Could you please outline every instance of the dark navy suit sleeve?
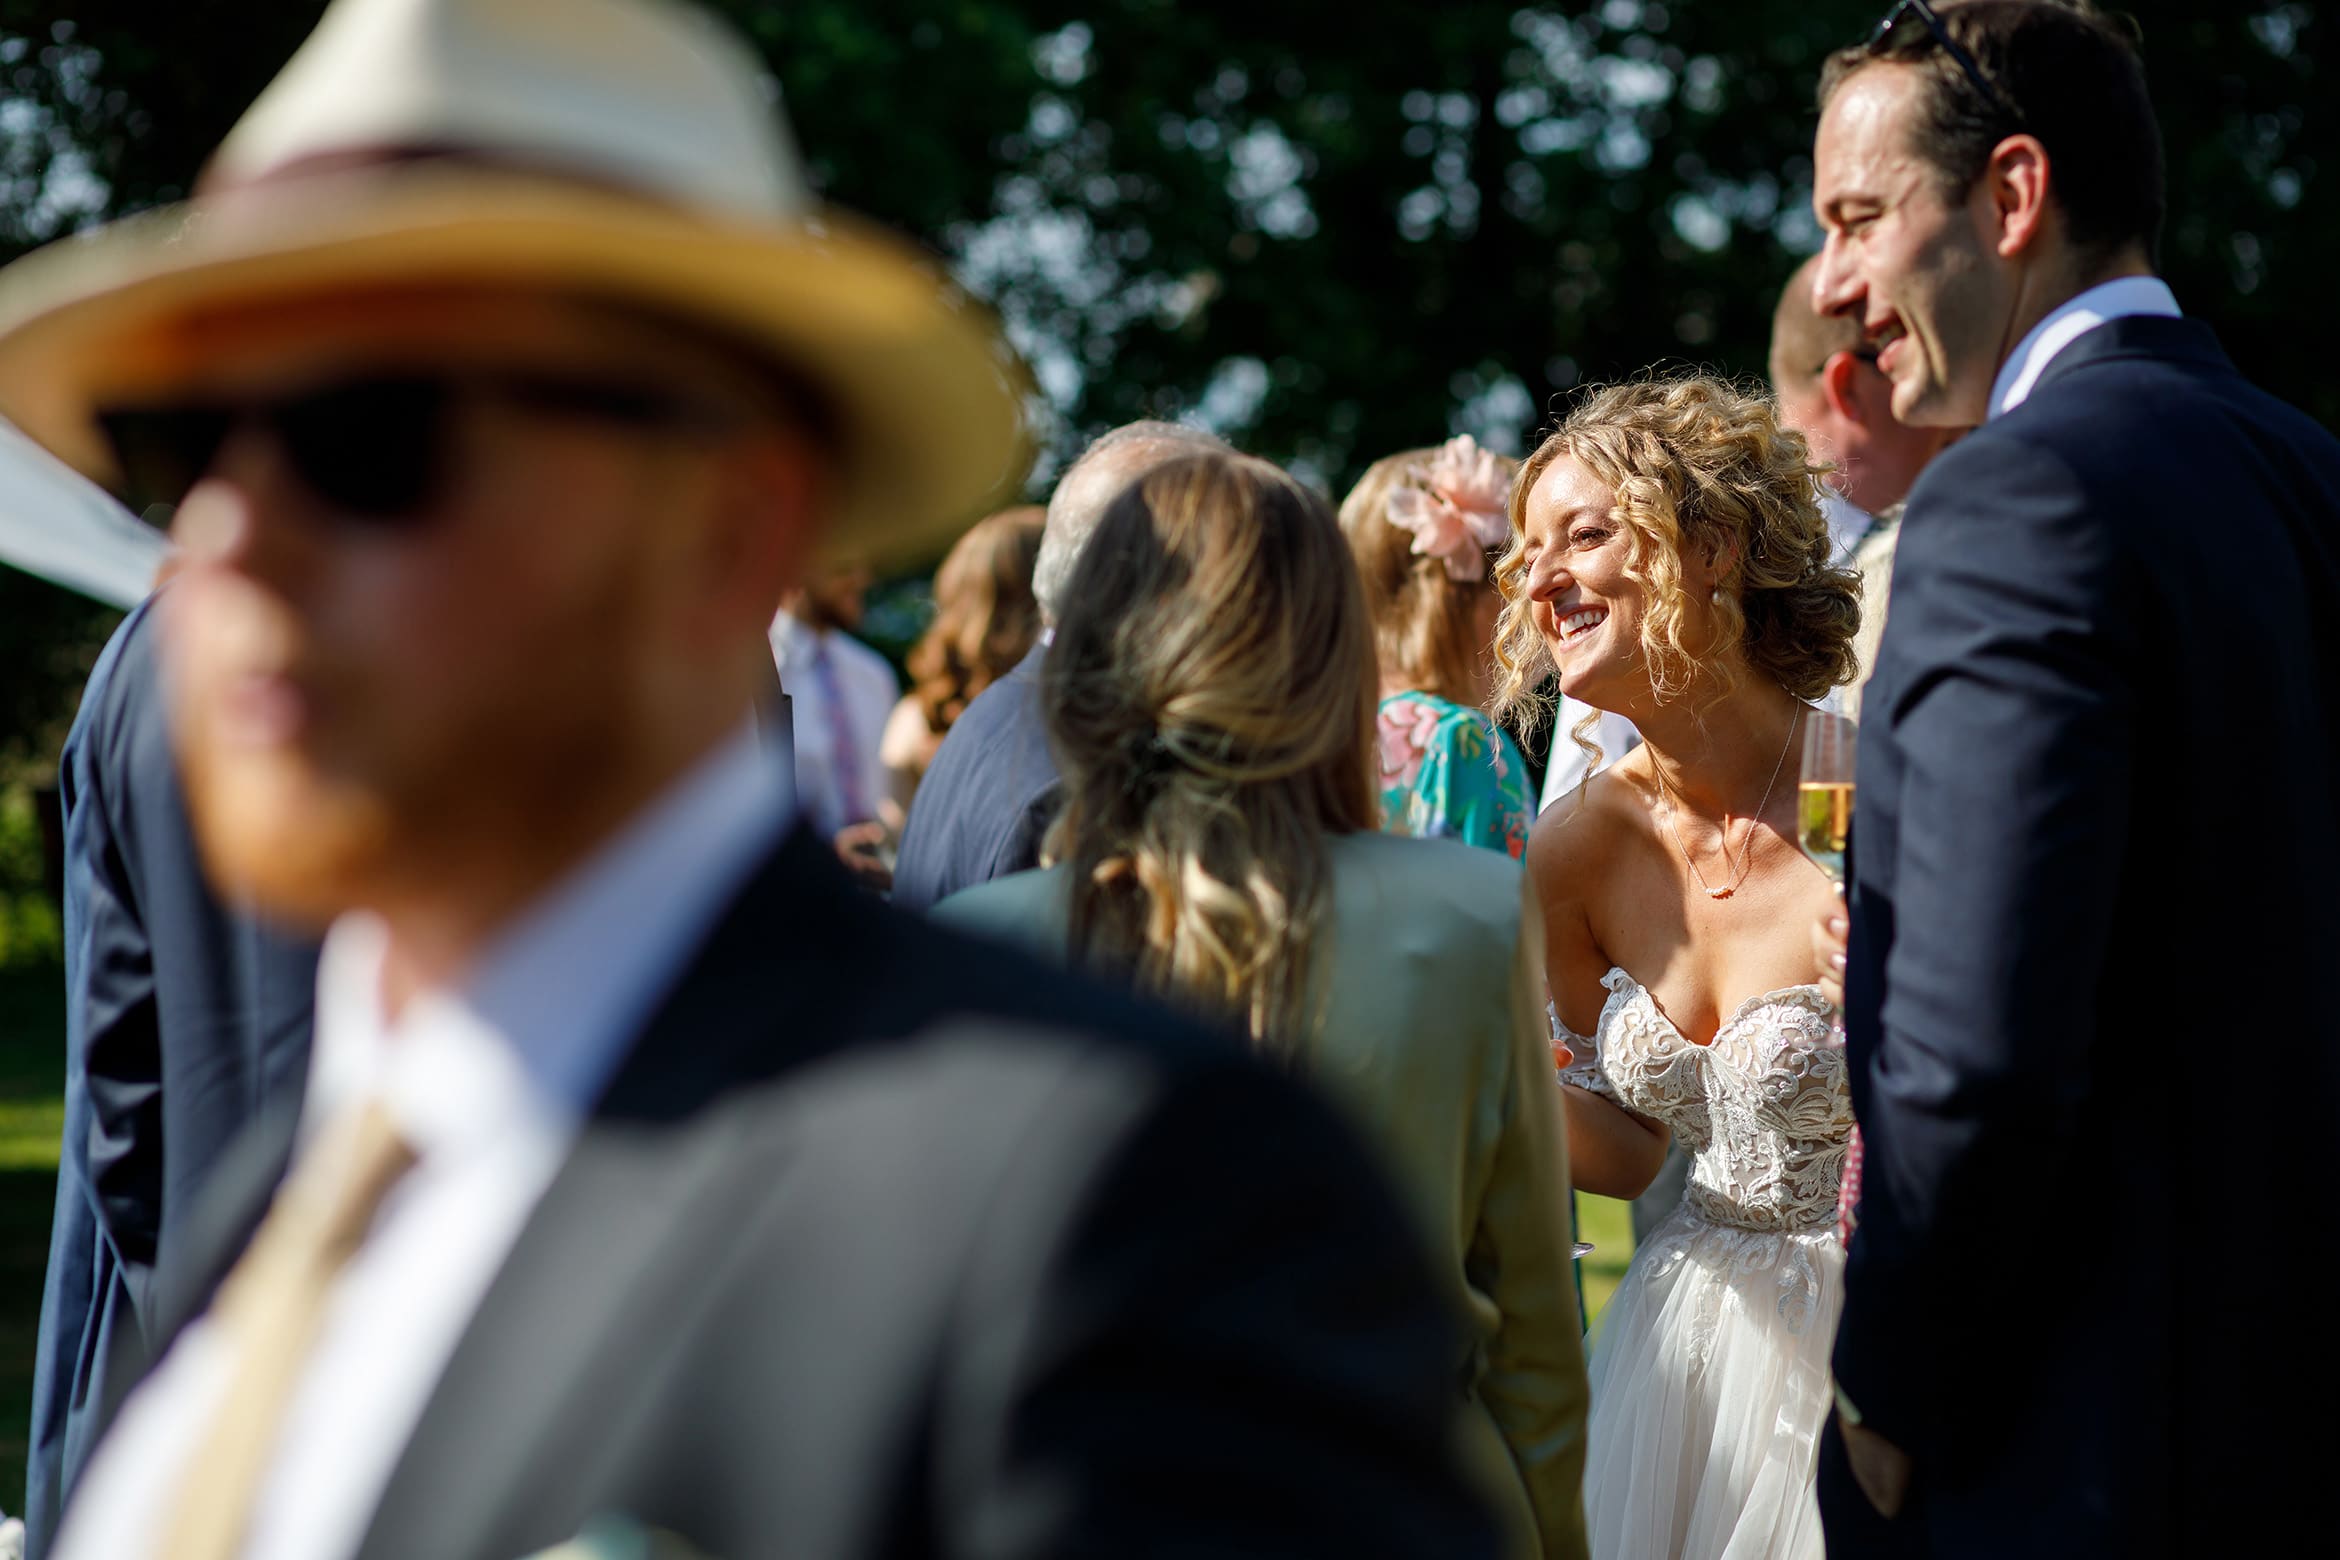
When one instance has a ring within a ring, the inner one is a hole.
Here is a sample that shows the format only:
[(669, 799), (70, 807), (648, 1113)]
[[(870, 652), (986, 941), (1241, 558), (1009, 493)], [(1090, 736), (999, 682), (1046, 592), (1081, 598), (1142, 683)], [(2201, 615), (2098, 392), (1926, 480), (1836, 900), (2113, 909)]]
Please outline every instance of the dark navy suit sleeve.
[(988, 866), (988, 877), (992, 879), (1039, 867), (1046, 838), (1061, 803), (1061, 785), (1051, 782), (1031, 795), (1016, 818), (1013, 827), (1002, 837), (999, 847)]
[(160, 1180), (159, 1074), (153, 965), (142, 909), (122, 851), (116, 819), (118, 756), (127, 738), (120, 677), (134, 622), (122, 628), (92, 673), (60, 766), (66, 847), (67, 1094), (56, 1208), (36, 1356), (25, 1500), (30, 1554), (45, 1553), (66, 1492), (95, 1443), (104, 1393), (104, 1363), (135, 1340), (124, 1335), (138, 1327), (137, 1289), (150, 1269), (156, 1243)]
[(1905, 523), (1874, 705), (1861, 763), (1859, 806), (1881, 822), (1875, 849), (1857, 833), (1847, 1014), (1856, 1104), (1866, 1140), (1860, 1217), (1848, 1261), (1847, 1301), (1834, 1358), (1839, 1383), (1868, 1420), (1899, 1445), (1922, 1447), (1940, 1394), (1986, 1386), (1932, 1378), (1933, 1352), (1912, 1341), (1973, 1325), (1974, 1283), (2038, 1189), (2056, 1184), (2086, 1095), (2098, 992), (2122, 870), (2138, 732), (2135, 633), (2121, 603), (2138, 599), (2120, 550), (2118, 502), (2084, 490), (2067, 463), (1998, 427), (1974, 435), (1928, 470)]

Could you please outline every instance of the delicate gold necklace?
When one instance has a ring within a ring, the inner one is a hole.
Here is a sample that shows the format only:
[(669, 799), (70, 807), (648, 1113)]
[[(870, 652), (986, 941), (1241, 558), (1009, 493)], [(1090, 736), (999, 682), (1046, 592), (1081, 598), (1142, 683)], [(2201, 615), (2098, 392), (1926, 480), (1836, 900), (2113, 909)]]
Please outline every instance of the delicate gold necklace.
[[(1679, 806), (1666, 781), (1662, 764), (1654, 753), (1651, 767), (1659, 783), (1668, 831), (1701, 889), (1713, 900), (1730, 898), (1742, 884), (1751, 864), (1755, 829), (1784, 767), (1785, 755), (1800, 725), (1802, 713), (1800, 709), (1790, 722), (1790, 728), (1758, 807), (1749, 817), (1738, 865), (1726, 885), (1718, 888), (1709, 884), (1680, 835), (1675, 817)], [(1731, 870), (1731, 854), (1726, 820), (1719, 830), (1726, 873)]]

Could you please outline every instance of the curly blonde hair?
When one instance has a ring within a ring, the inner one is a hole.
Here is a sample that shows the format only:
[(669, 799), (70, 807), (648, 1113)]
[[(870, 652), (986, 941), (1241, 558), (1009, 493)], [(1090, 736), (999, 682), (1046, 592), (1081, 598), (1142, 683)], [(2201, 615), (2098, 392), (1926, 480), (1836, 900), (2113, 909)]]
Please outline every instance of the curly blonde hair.
[[(1460, 704), (1475, 706), (1490, 647), (1484, 640), (1479, 613), (1482, 594), (1491, 588), (1491, 569), (1472, 582), (1453, 580), (1441, 559), (1414, 552), (1414, 534), (1389, 520), (1390, 495), (1402, 488), (1427, 489), (1427, 472), (1440, 449), (1432, 447), (1406, 451), (1374, 461), (1340, 505), (1339, 522), (1356, 563), (1373, 623), (1380, 669), (1416, 690)], [(1495, 457), (1506, 477), (1517, 471), (1518, 462), (1508, 457)]]
[(1070, 942), (1076, 957), (1132, 976), (1138, 985), (1246, 1030), (1262, 1048), (1295, 1059), (1310, 1041), (1313, 945), (1331, 885), (1326, 836), (1376, 828), (1372, 741), (1376, 674), (1367, 612), (1337, 524), (1327, 502), (1273, 466), (1232, 453), (1183, 456), (1157, 467), (1111, 504), (1078, 562), (1042, 677), (1042, 707), (1063, 776), (1063, 805), (1046, 852), (1071, 870)]
[[(1855, 676), (1860, 602), (1858, 577), (1831, 564), (1832, 543), (1820, 502), (1819, 475), (1803, 436), (1780, 425), (1771, 399), (1709, 376), (1687, 375), (1603, 387), (1588, 393), (1523, 463), (1509, 496), (1511, 540), (1496, 568), (1496, 583), (1505, 598), (1494, 649), (1501, 677), (1493, 708), (1534, 723), (1551, 711), (1547, 683), (1555, 667), (1526, 597), (1525, 511), (1528, 494), (1555, 459), (1574, 457), (1618, 497), (1614, 512), (1630, 543), (1625, 573), (1646, 595), (1639, 635), (1653, 693), (1663, 703), (1701, 685), (1720, 698), (1746, 673), (1770, 680), (1801, 701), (1816, 699)], [(1681, 558), (1693, 550), (1711, 551), (1722, 567), (1710, 638), (1693, 645)]]

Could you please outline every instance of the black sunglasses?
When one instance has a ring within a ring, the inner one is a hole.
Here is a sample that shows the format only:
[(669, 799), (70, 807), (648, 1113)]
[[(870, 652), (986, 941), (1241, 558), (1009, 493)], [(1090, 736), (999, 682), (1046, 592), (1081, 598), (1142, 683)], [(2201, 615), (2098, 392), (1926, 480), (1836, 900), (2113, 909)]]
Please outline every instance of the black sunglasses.
[(1926, 0), (1899, 0), (1877, 25), (1867, 46), (1872, 52), (1881, 51), (1898, 28), (1913, 15), (1925, 26), (1935, 42), (1961, 69), (1985, 100), (2020, 128), (2024, 123), (2023, 116), (2006, 95), (1987, 78), (1972, 55), (1951, 36), (1940, 16)]
[(527, 372), (375, 374), (271, 398), (125, 406), (101, 410), (95, 419), (110, 444), (128, 496), (136, 503), (175, 506), (209, 470), (232, 432), (254, 426), (273, 439), (290, 469), (318, 498), (354, 521), (383, 526), (409, 524), (428, 510), (451, 470), (450, 438), (459, 404), (486, 398), (557, 416), (588, 418), (636, 428), (722, 432), (734, 421), (711, 407), (642, 386)]

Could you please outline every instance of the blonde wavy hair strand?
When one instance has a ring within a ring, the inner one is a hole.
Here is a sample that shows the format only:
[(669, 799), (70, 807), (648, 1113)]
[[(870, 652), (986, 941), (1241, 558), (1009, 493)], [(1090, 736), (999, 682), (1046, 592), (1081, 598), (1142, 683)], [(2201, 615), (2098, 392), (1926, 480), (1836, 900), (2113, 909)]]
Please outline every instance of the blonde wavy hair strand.
[(1327, 837), (1377, 826), (1372, 754), (1375, 666), (1367, 611), (1336, 522), (1324, 500), (1269, 464), (1233, 454), (1197, 454), (1159, 466), (1113, 502), (1081, 557), (1043, 674), (1043, 708), (1064, 777), (1064, 803), (1047, 848), (1071, 873), (1070, 939), (1076, 958), (1128, 974), (1138, 986), (1245, 1030), (1262, 1049), (1297, 1061), (1315, 1032), (1317, 934), (1331, 894)]

